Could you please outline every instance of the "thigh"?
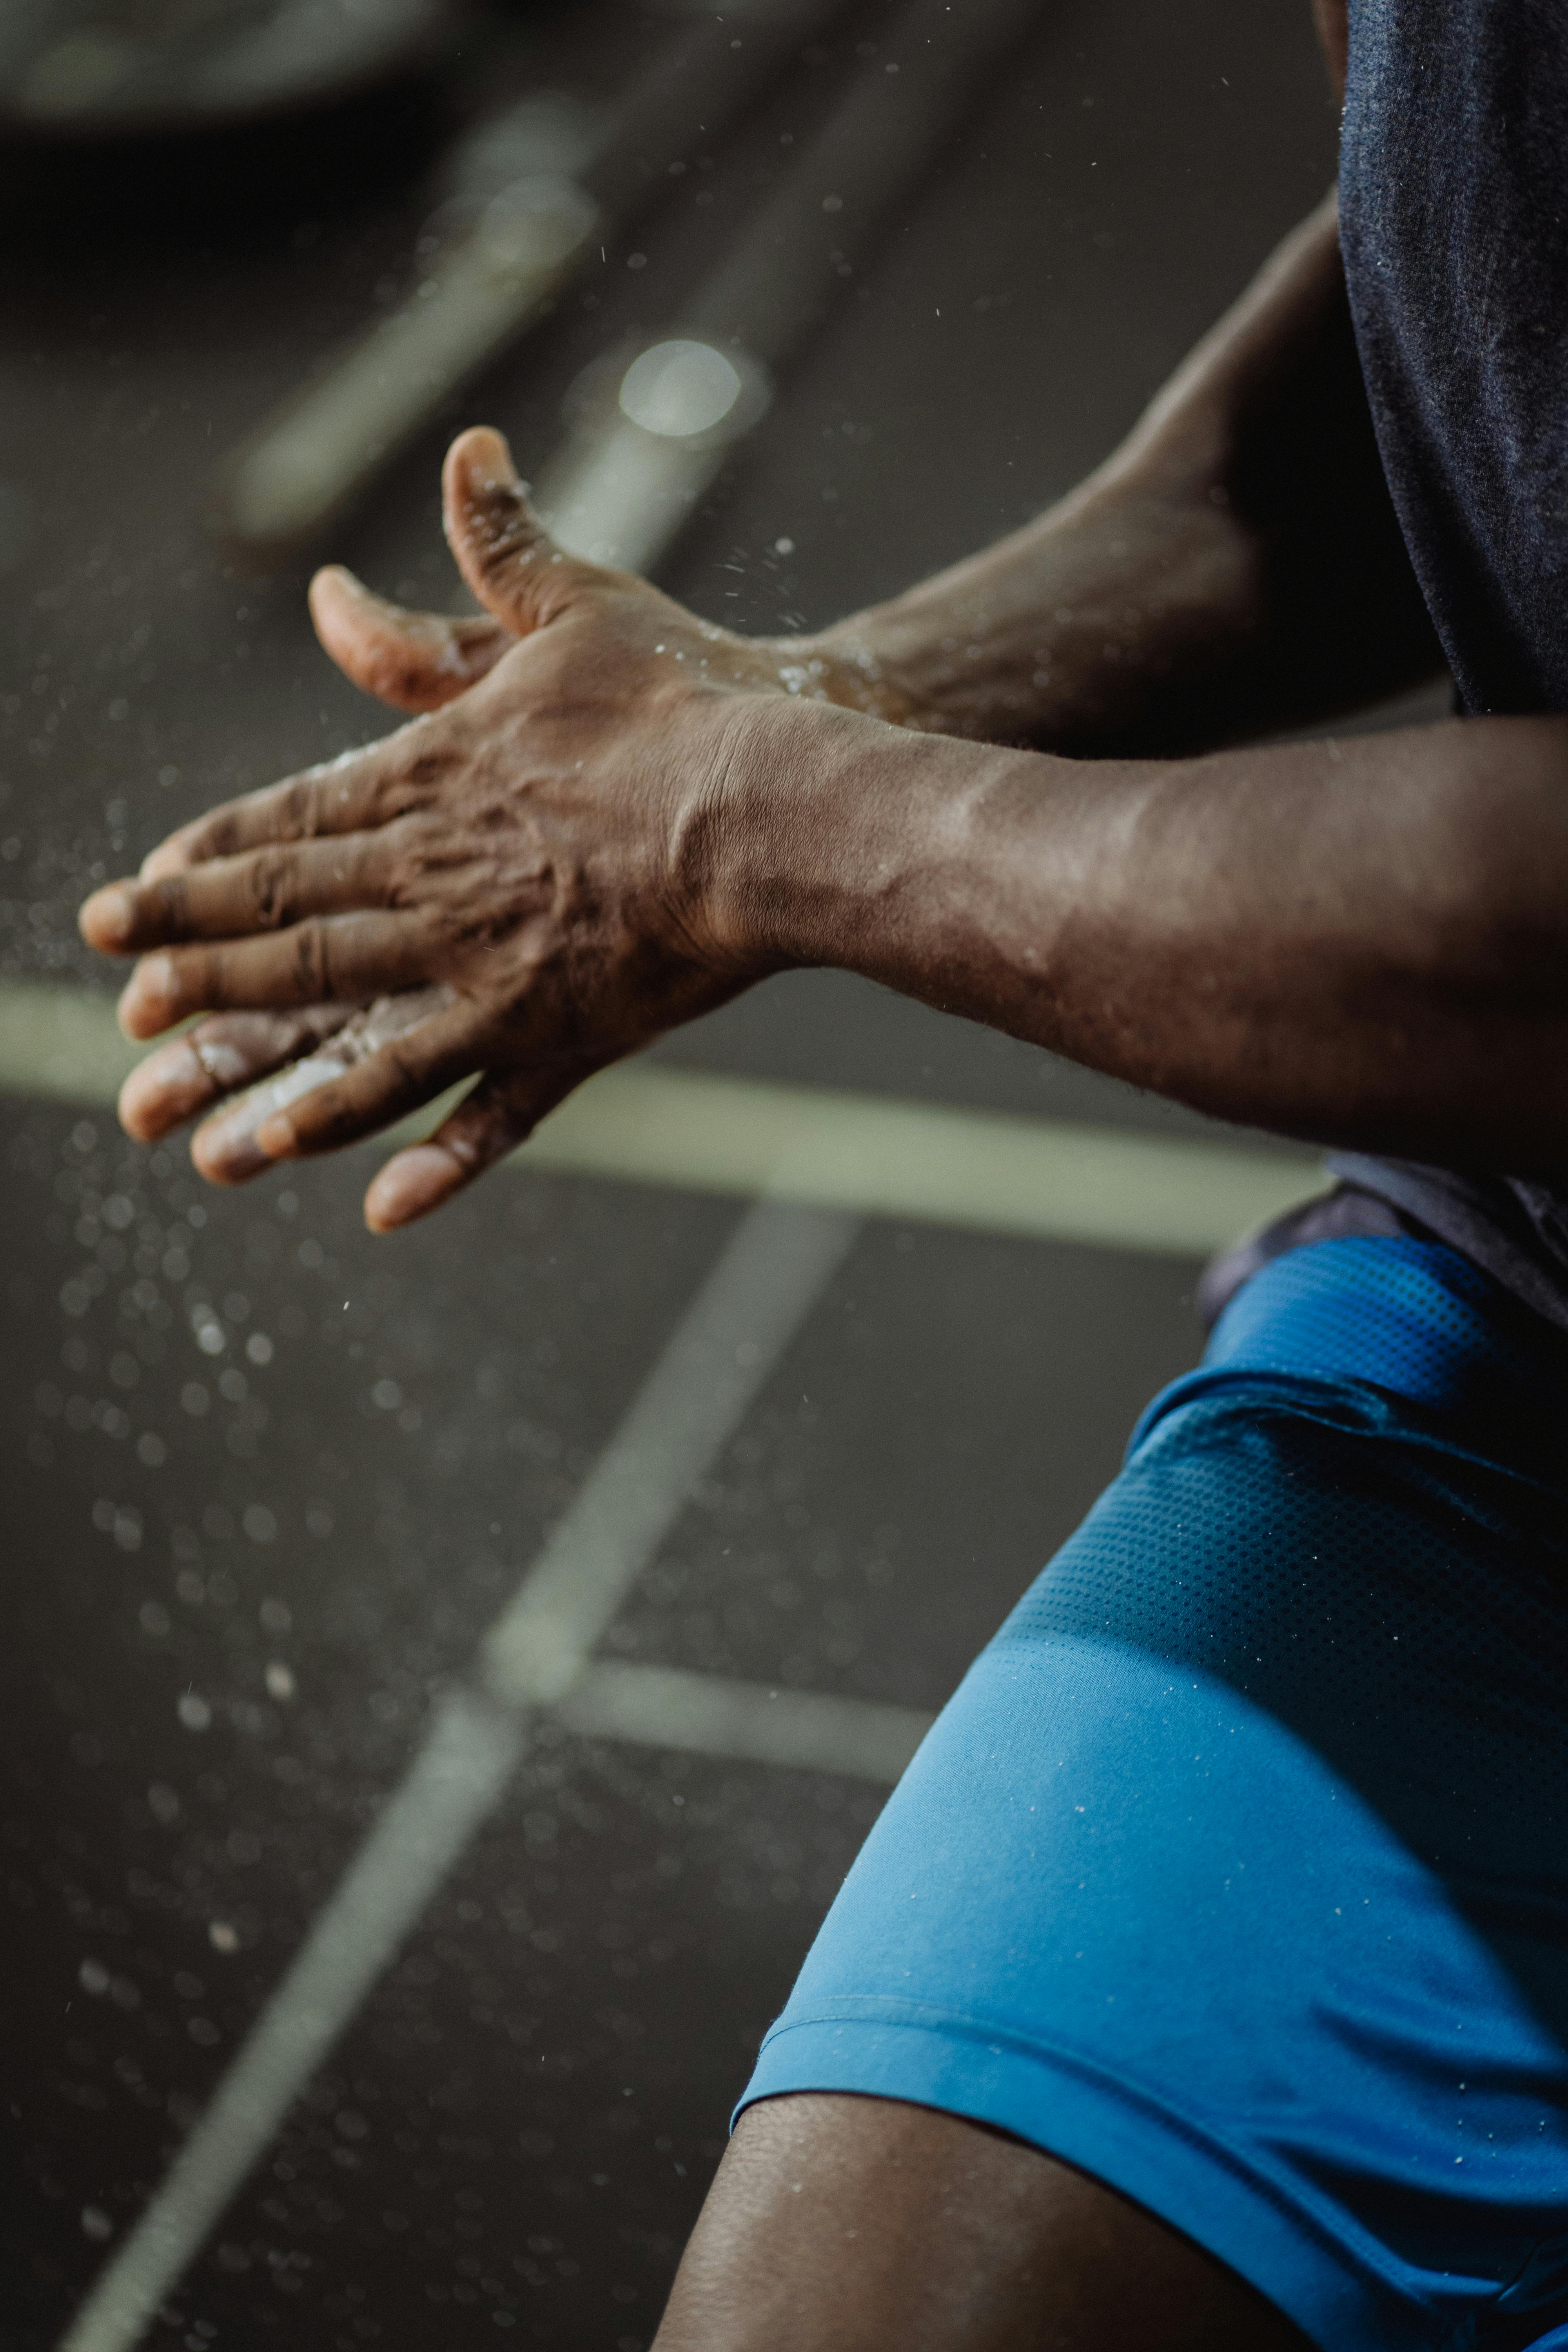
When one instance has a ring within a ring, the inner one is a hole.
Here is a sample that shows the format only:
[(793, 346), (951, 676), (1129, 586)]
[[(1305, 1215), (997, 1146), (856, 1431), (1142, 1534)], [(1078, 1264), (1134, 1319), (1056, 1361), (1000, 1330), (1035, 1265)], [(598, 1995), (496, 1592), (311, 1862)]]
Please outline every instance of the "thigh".
[(1020, 2141), (945, 2113), (879, 2098), (803, 2095), (759, 2102), (742, 2116), (682, 2265), (655, 2352), (1304, 2352), (1306, 2339), (1236, 2274), (1116, 2192)]
[[(1568, 1885), (1560, 1825), (1568, 1803), (1568, 1585), (1522, 1480), (1434, 1439), (1384, 1399), (1284, 1391), (1238, 1382), (1164, 1414), (1105, 1499), (966, 1678), (871, 1832), (763, 2049), (746, 2104), (805, 2093), (858, 2094), (992, 2126), (1159, 2219), (1333, 2352), (1435, 2352), (1485, 2323), (1513, 2347), (1568, 2311)], [(943, 2230), (921, 2259), (940, 2273), (955, 2241)]]

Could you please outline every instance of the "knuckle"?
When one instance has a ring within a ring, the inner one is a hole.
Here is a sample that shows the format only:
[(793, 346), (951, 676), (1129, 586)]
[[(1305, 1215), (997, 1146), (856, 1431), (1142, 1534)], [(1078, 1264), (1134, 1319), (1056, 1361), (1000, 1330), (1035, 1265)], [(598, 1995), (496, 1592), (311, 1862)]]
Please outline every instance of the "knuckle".
[[(402, 771), (402, 780), (406, 785), (427, 788), (440, 783), (454, 765), (454, 756), (450, 750), (437, 742), (426, 741), (409, 758)], [(395, 788), (391, 796), (394, 808), (399, 813), (408, 805), (405, 793), (400, 798)]]
[(335, 1003), (319, 1003), (305, 1007), (293, 1018), (300, 1041), (311, 1046), (319, 1045), (329, 1039), (339, 1039), (351, 1032), (357, 1016)]
[(441, 712), (437, 709), (416, 716), (366, 752), (356, 792), (356, 822), (352, 829), (374, 831), (427, 804), (433, 789), (442, 782), (453, 764), (454, 754), (440, 730)]
[(429, 661), (408, 649), (400, 646), (381, 651), (366, 680), (380, 698), (401, 708), (423, 708), (442, 681), (432, 681)]
[(486, 1159), (498, 1158), (530, 1139), (542, 1115), (541, 1106), (532, 1098), (514, 1098), (510, 1103), (497, 1107), (486, 1122), (479, 1142)]
[(163, 960), (166, 974), (163, 992), (170, 1004), (184, 1013), (223, 1005), (226, 973), (223, 958), (203, 950), (185, 950)]
[(299, 924), (292, 935), (293, 979), (301, 997), (306, 1001), (331, 996), (332, 992), (330, 954), (325, 926), (317, 919)]
[(357, 1073), (323, 1090), (310, 1105), (309, 1139), (315, 1147), (330, 1149), (355, 1140), (366, 1126), (366, 1107), (363, 1073)]
[(297, 1142), (307, 1149), (330, 1149), (344, 1138), (351, 1123), (336, 1089), (310, 1104), (297, 1115), (295, 1129)]
[(290, 837), (308, 839), (315, 837), (321, 829), (321, 796), (320, 780), (313, 772), (292, 779), (284, 788), (280, 804), (284, 829)]
[(492, 576), (517, 565), (530, 563), (539, 552), (540, 533), (529, 510), (513, 491), (497, 488), (474, 508), (475, 529), (473, 553), (485, 576)]
[(190, 929), (191, 916), (189, 873), (182, 871), (164, 877), (158, 883), (150, 910), (153, 915), (157, 929), (182, 936)]
[(373, 1057), (378, 1049), (378, 1042), (373, 1023), (363, 1013), (354, 1016), (338, 1034), (334, 1048), (335, 1056), (352, 1069), (355, 1069)]
[(384, 1046), (377, 1058), (385, 1080), (388, 1097), (392, 1102), (402, 1102), (418, 1091), (423, 1082), (424, 1071), (419, 1062), (399, 1040)]
[(294, 861), (281, 855), (261, 855), (253, 861), (247, 877), (254, 918), (264, 927), (277, 928), (291, 921), (296, 894)]
[(390, 866), (384, 844), (378, 835), (362, 836), (345, 861), (343, 878), (345, 888), (344, 902), (359, 907), (384, 908), (391, 903), (395, 866)]

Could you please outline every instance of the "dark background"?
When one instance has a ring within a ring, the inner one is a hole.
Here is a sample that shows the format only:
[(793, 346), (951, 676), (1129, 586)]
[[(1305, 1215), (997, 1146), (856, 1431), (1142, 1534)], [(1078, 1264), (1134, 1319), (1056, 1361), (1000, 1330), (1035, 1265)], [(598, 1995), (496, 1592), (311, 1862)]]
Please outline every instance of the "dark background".
[[(135, 1151), (102, 1113), (0, 1104), (9, 1341), (2, 1363), (6, 1637), (0, 1653), (5, 2082), (0, 2347), (44, 2352), (141, 2204), (418, 1740), (433, 1693), (456, 1672), (585, 1470), (739, 1212), (673, 1192), (507, 1174), (408, 1237), (373, 1244), (359, 1223), (363, 1160), (310, 1168), (238, 1197), (204, 1193), (177, 1150)], [(108, 986), (73, 927), (79, 897), (208, 802), (362, 740), (382, 722), (316, 650), (302, 608), (306, 562), (263, 573), (227, 564), (208, 527), (213, 466), (327, 351), (407, 289), (450, 139), (499, 97), (536, 85), (612, 92), (670, 32), (621, 0), (483, 14), (420, 76), (314, 121), (168, 147), (7, 151), (8, 265), (0, 287), (0, 952), (6, 975)], [(153, 2333), (157, 2344), (467, 2345), (514, 2326), (530, 2344), (646, 2347), (757, 2042), (880, 1799), (864, 1786), (555, 1738), (514, 1787)], [(699, 611), (742, 628), (817, 623), (889, 591), (1025, 520), (1091, 466), (1332, 173), (1334, 122), (1302, 0), (1042, 0), (1036, 31), (839, 306), (660, 577)], [(612, 1632), (615, 1653), (931, 1707), (1107, 1477), (1141, 1403), (1197, 1352), (1193, 1265), (874, 1223)], [(480, 417), (506, 428), (525, 472), (551, 449), (575, 372), (620, 333), (675, 318), (683, 295), (895, 12), (865, 5), (620, 244), (558, 313), (454, 404), (326, 550), (402, 598), (459, 604), (438, 530), (436, 470), (450, 427)], [(777, 982), (660, 1049), (671, 1061), (976, 1106), (1189, 1129), (1199, 1124), (1024, 1048), (832, 974)], [(193, 1345), (189, 1309), (207, 1299), (253, 1347), (216, 1366)]]

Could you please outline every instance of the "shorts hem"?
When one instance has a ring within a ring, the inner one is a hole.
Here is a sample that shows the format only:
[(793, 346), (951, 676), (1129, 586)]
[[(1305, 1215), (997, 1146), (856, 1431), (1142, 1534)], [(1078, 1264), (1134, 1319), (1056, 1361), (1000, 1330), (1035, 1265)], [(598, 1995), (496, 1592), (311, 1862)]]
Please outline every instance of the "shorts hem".
[(1222, 2261), (1328, 2352), (1431, 2352), (1441, 2333), (1241, 2153), (1167, 2109), (1158, 2098), (1068, 2052), (1050, 2052), (970, 2019), (878, 1997), (841, 2004), (774, 2025), (735, 2113), (764, 2098), (810, 2091), (879, 2096), (943, 2111), (1006, 2131), (1119, 2191)]

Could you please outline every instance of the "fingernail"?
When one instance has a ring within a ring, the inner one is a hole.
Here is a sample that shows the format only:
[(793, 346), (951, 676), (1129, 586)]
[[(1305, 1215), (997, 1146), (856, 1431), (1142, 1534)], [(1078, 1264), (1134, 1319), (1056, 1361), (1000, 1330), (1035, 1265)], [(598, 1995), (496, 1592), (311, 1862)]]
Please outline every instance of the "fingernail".
[(216, 1182), (239, 1182), (270, 1164), (273, 1157), (259, 1147), (257, 1129), (242, 1113), (209, 1121), (199, 1129), (192, 1143), (192, 1158), (201, 1175)]
[(308, 600), (313, 614), (321, 599), (333, 596), (374, 609), (384, 602), (352, 572), (341, 565), (331, 565), (322, 568), (314, 574), (310, 584)]
[(451, 1153), (439, 1145), (426, 1144), (400, 1152), (374, 1179), (366, 1194), (364, 1208), (366, 1223), (373, 1231), (386, 1231), (407, 1223), (435, 1208), (463, 1182), (467, 1171)]
[(488, 478), (480, 483), (483, 488), (500, 490), (515, 490), (519, 486), (519, 480), (505, 437), (493, 427), (476, 428), (476, 436), (489, 445), (483, 459), (484, 469)]
[(173, 1024), (178, 1009), (174, 970), (171, 958), (160, 955), (144, 959), (137, 967), (119, 1001), (118, 1016), (122, 1030), (132, 1038), (151, 1037)]
[(119, 886), (110, 886), (93, 893), (79, 910), (79, 924), (84, 937), (93, 945), (108, 950), (121, 947), (130, 936), (132, 925), (132, 903), (130, 893)]
[(192, 1045), (183, 1038), (152, 1056), (131, 1073), (120, 1093), (118, 1113), (122, 1126), (140, 1139), (148, 1141), (168, 1126), (179, 1123), (209, 1099), (215, 1088)]
[(276, 1160), (291, 1156), (294, 1149), (294, 1133), (290, 1120), (279, 1114), (267, 1117), (254, 1131), (256, 1145), (268, 1160)]

